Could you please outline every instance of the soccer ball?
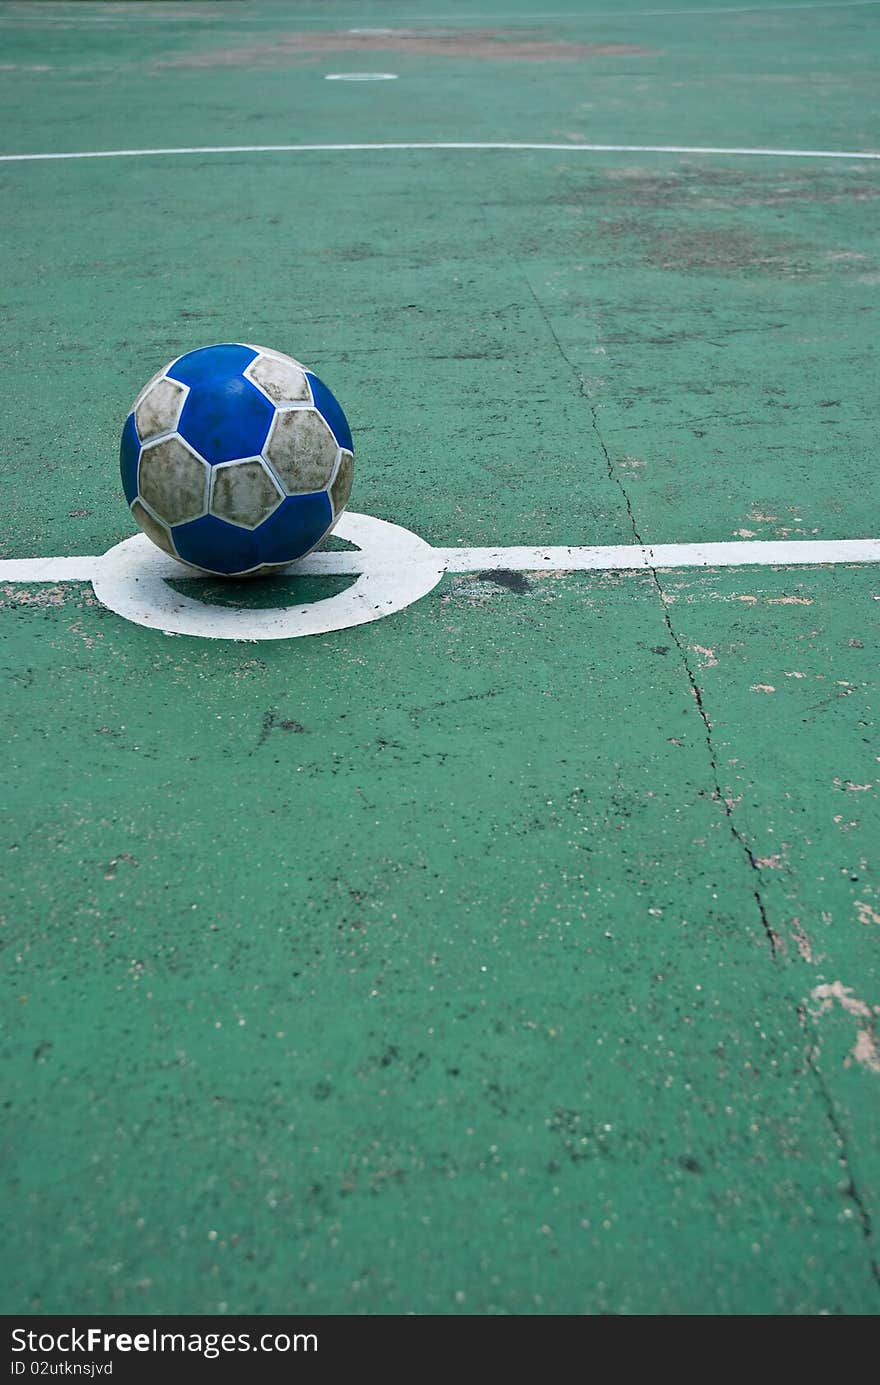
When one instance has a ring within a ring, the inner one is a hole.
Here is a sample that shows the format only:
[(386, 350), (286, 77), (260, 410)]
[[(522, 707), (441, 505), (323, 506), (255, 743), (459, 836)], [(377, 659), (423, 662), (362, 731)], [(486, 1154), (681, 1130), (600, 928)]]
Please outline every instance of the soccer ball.
[(332, 529), (348, 502), (353, 474), (353, 441), (343, 410), (329, 389), (303, 365), (278, 351), (240, 344), (222, 344), (196, 349), (174, 360), (152, 378), (136, 398), (123, 428), (120, 463), (124, 492), (134, 518), (148, 537), (168, 554), (204, 572), (230, 577), (259, 575), (282, 568), (311, 551)]

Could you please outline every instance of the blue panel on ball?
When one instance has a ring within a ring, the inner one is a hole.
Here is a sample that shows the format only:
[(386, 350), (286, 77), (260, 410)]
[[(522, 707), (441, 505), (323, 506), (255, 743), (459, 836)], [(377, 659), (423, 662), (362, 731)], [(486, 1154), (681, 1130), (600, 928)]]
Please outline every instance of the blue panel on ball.
[(263, 448), (274, 414), (274, 405), (248, 381), (239, 375), (213, 381), (210, 385), (193, 388), (186, 400), (177, 431), (209, 463), (214, 464), (258, 455)]
[(165, 371), (168, 376), (192, 387), (197, 387), (204, 384), (211, 385), (218, 379), (242, 374), (245, 369), (259, 354), (251, 348), (240, 344), (220, 344), (194, 350), (184, 355)]
[(168, 369), (168, 376), (191, 386), (177, 430), (199, 454), (212, 464), (258, 455), (264, 445), (274, 413), (273, 404), (243, 376), (242, 372), (257, 355), (251, 348), (235, 345), (219, 345), (190, 352)]
[(332, 509), (326, 491), (314, 494), (289, 497), (255, 531), (246, 531), (210, 515), (173, 528), (172, 533), (177, 551), (182, 559), (204, 569), (221, 575), (232, 576), (265, 564), (282, 564), (292, 562), (312, 549), (328, 531), (332, 523)]
[(140, 446), (135, 425), (134, 413), (131, 413), (126, 420), (122, 435), (120, 450), (120, 468), (123, 488), (129, 506), (137, 496), (137, 474)]
[(324, 536), (331, 527), (333, 516), (328, 494), (323, 492), (289, 497), (259, 527), (255, 534), (259, 542), (261, 563), (276, 564), (292, 562), (308, 553)]
[(175, 546), (180, 557), (194, 565), (222, 575), (234, 575), (259, 565), (258, 546), (255, 534), (209, 515), (172, 528)]
[(340, 447), (353, 451), (351, 432), (346, 418), (341, 406), (327, 386), (317, 377), (310, 372), (306, 372), (315, 403), (330, 427)]

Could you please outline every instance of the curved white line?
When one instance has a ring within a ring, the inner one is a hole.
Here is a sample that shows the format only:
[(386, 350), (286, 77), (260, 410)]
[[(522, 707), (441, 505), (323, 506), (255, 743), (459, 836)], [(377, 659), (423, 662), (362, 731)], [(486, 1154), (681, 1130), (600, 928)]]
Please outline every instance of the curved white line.
[[(211, 606), (180, 593), (167, 584), (184, 576), (178, 563), (159, 551), (144, 534), (138, 534), (113, 547), (100, 561), (91, 579), (95, 595), (103, 605), (132, 622), (171, 634), (217, 639), (266, 640), (293, 638), (347, 629), (391, 615), (427, 594), (443, 578), (443, 555), (410, 531), (370, 516), (346, 512), (336, 526), (336, 534), (360, 546), (361, 553), (321, 554), (324, 559), (340, 558), (348, 560), (344, 570), (359, 573), (354, 584), (339, 594), (304, 605), (258, 609)], [(307, 557), (288, 571), (291, 576), (315, 571)], [(351, 557), (358, 557), (357, 567), (351, 566)]]
[(530, 142), (446, 142), (327, 143), (319, 144), (278, 144), (266, 145), (167, 147), (47, 153), (0, 154), (0, 163), (205, 155), (284, 153), (322, 153), (420, 151), (597, 153), (641, 153), (824, 159), (843, 160), (880, 160), (880, 152), (870, 151), (788, 149), (775, 149), (762, 147)]

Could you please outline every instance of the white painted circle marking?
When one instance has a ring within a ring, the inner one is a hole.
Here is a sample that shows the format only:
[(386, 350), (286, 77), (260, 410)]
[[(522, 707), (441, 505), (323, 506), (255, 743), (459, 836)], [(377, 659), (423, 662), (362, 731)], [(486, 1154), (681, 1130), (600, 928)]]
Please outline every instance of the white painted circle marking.
[(368, 623), (403, 609), (428, 593), (440, 581), (446, 566), (444, 555), (407, 529), (370, 516), (346, 513), (333, 531), (340, 537), (359, 546), (360, 553), (316, 553), (290, 566), (288, 576), (349, 572), (358, 574), (354, 584), (339, 594), (310, 604), (259, 610), (211, 606), (181, 594), (168, 585), (168, 580), (185, 578), (187, 571), (140, 533), (113, 547), (98, 563), (91, 581), (97, 598), (107, 608), (135, 623), (171, 634), (242, 640), (284, 639), (329, 632)]
[(397, 74), (385, 73), (354, 73), (331, 73), (325, 75), (325, 80), (330, 81), (337, 81), (360, 82), (397, 80)]

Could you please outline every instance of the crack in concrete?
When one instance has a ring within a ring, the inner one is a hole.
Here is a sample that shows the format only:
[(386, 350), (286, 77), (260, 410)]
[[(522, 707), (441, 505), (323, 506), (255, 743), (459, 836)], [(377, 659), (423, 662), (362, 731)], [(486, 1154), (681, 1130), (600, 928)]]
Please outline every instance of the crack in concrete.
[[(713, 783), (713, 797), (723, 808), (732, 837), (746, 859), (751, 870), (761, 875), (756, 856), (735, 823), (732, 810), (723, 793), (711, 725), (700, 688), (686, 650), (672, 624), (667, 597), (656, 568), (652, 564), (648, 569), (661, 602), (668, 633), (679, 653), (704, 729)], [(640, 533), (627, 490), (616, 471), (599, 427), (596, 403), (591, 399), (586, 381), (567, 353), (548, 315), (521, 264), (520, 271), (538, 310), (550, 333), (562, 358), (578, 384), (579, 392), (589, 406), (593, 429), (605, 460), (609, 480), (618, 488), (623, 498), (632, 531), (637, 544), (652, 558), (652, 547), (645, 543)], [(760, 889), (755, 887), (753, 894), (763, 929), (773, 959), (777, 960), (780, 950), (780, 938), (771, 925)]]
[[(855, 1180), (847, 1140), (830, 1091), (818, 1064), (818, 1036), (809, 1046), (806, 1062), (834, 1140), (838, 1148), (841, 1166), (845, 1169), (847, 1182), (842, 1194), (851, 1201), (858, 1217), (868, 1253), (871, 1274), (880, 1288), (880, 1263), (875, 1252), (874, 1227), (869, 1209)], [(669, 636), (679, 653), (704, 729), (716, 800), (723, 807), (731, 834), (753, 871), (761, 873), (756, 856), (733, 820), (733, 810), (723, 794), (711, 724), (702, 696), (702, 692), (684, 646), (672, 623), (667, 596), (655, 567), (651, 565), (648, 569), (662, 604), (664, 620)], [(597, 407), (590, 395), (586, 380), (571, 360), (521, 264), (520, 271), (539, 312), (589, 408), (593, 430), (605, 460), (609, 480), (620, 490), (636, 543), (653, 559), (652, 547), (643, 541), (627, 490), (615, 468), (599, 426)], [(760, 889), (756, 888), (753, 893), (773, 962), (781, 961), (780, 937), (772, 927)], [(802, 1004), (797, 1006), (802, 1024), (806, 1025), (806, 1013)]]
[[(806, 1063), (839, 1150), (840, 1163), (846, 1174), (846, 1184), (841, 1193), (852, 1202), (859, 1220), (863, 1236), (867, 1244), (870, 1266), (873, 1277), (880, 1289), (880, 1263), (875, 1253), (875, 1244), (872, 1217), (854, 1177), (847, 1141), (835, 1108), (833, 1099), (818, 1063), (819, 1042), (816, 1034), (808, 1049)], [(808, 1017), (802, 1005), (798, 1012), (805, 1029)]]
[[(687, 651), (672, 623), (667, 595), (656, 568), (651, 564), (649, 571), (662, 604), (664, 621), (670, 637), (678, 651), (703, 725), (713, 784), (713, 798), (723, 809), (730, 833), (752, 870), (760, 876), (761, 869), (752, 849), (740, 831), (734, 819), (732, 806), (724, 795), (710, 720), (703, 699), (702, 691), (688, 656)], [(637, 543), (645, 549), (649, 557), (653, 557), (651, 546), (644, 543), (638, 528), (626, 488), (614, 470), (612, 461), (599, 431), (595, 407), (591, 402), (590, 407), (594, 428), (607, 463), (609, 478), (621, 490)], [(772, 958), (777, 960), (780, 950), (780, 939), (770, 923), (760, 888), (755, 888), (752, 892)]]
[[(839, 1158), (848, 1180), (842, 1194), (851, 1201), (856, 1211), (867, 1247), (869, 1264), (872, 1276), (880, 1288), (880, 1263), (875, 1253), (874, 1231), (870, 1211), (855, 1180), (848, 1144), (830, 1092), (818, 1064), (818, 1039), (808, 1049), (807, 1063), (834, 1139), (840, 1152)], [(733, 810), (723, 795), (711, 727), (700, 689), (686, 651), (671, 621), (666, 595), (656, 569), (652, 566), (649, 570), (663, 605), (664, 618), (670, 637), (678, 650), (703, 724), (717, 801), (723, 806), (731, 834), (745, 855), (751, 868), (761, 874), (755, 855), (733, 820)], [(651, 547), (643, 543), (626, 489), (614, 470), (612, 461), (600, 432), (595, 404), (588, 400), (594, 429), (605, 458), (610, 479), (618, 486), (623, 496), (636, 540), (651, 556)], [(770, 923), (765, 904), (758, 888), (753, 893), (773, 960), (780, 960), (780, 939)], [(798, 1007), (803, 1020), (803, 1007)]]

